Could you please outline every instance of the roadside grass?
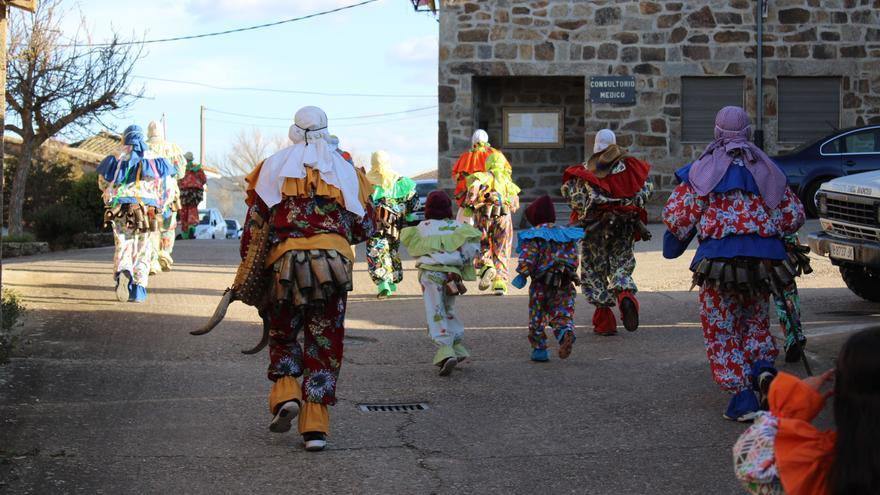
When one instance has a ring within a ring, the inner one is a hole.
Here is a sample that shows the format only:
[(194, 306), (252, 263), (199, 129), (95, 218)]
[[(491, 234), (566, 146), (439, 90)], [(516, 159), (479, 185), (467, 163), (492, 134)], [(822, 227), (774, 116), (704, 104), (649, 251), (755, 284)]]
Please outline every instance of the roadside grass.
[(0, 364), (7, 362), (8, 359), (18, 342), (21, 332), (21, 320), (26, 311), (21, 301), (21, 296), (13, 290), (7, 289), (3, 289), (0, 298), (0, 304), (2, 304), (2, 322), (0, 322)]

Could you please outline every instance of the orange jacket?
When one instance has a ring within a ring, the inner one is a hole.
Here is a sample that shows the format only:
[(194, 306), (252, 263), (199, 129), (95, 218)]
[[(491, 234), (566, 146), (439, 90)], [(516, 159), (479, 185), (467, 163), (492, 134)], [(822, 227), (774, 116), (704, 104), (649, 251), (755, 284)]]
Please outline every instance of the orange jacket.
[(769, 396), (770, 410), (779, 420), (774, 452), (779, 476), (786, 494), (791, 495), (825, 495), (829, 494), (828, 481), (835, 454), (836, 432), (819, 430), (810, 423), (823, 408), (825, 401), (821, 394), (793, 375), (780, 372), (772, 384)]
[(452, 177), (456, 182), (456, 188), (454, 194), (454, 198), (461, 207), (465, 196), (467, 187), (466, 180), (467, 176), (476, 172), (485, 172), (487, 158), (498, 150), (486, 145), (480, 144), (475, 146), (470, 150), (461, 154), (453, 168)]

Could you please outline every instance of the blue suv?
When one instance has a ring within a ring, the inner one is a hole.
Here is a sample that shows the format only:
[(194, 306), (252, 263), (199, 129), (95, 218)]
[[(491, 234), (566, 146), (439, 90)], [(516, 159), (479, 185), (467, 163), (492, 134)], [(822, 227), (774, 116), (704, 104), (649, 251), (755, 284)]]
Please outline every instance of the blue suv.
[(838, 131), (828, 136), (801, 146), (789, 154), (773, 158), (787, 176), (791, 187), (800, 198), (809, 216), (815, 217), (817, 213), (814, 197), (821, 184), (837, 177), (876, 170), (880, 170), (880, 123)]

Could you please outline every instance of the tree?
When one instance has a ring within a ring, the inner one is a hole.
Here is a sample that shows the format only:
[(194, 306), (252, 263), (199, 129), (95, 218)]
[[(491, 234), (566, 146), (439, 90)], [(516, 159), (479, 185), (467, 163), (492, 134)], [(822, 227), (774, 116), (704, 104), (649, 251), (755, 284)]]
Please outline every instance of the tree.
[[(247, 175), (263, 160), (272, 154), (290, 145), (288, 138), (278, 135), (270, 137), (266, 136), (256, 127), (249, 130), (240, 130), (235, 136), (229, 149), (223, 157), (213, 162), (223, 176), (234, 177), (242, 177)], [(240, 180), (240, 187), (243, 192), (245, 188), (244, 181)]]
[(142, 44), (123, 41), (115, 33), (107, 43), (94, 44), (83, 19), (78, 30), (72, 38), (62, 35), (61, 20), (67, 13), (59, 8), (60, 0), (43, 0), (34, 15), (16, 13), (10, 25), (6, 103), (14, 122), (7, 121), (4, 129), (19, 135), (23, 140), (9, 199), (9, 230), (13, 235), (22, 231), (22, 212), (32, 160), (38, 150), (49, 138), (62, 133), (70, 134), (103, 124), (101, 118), (111, 113), (128, 109), (143, 95), (143, 89), (131, 91), (133, 67), (142, 55)]

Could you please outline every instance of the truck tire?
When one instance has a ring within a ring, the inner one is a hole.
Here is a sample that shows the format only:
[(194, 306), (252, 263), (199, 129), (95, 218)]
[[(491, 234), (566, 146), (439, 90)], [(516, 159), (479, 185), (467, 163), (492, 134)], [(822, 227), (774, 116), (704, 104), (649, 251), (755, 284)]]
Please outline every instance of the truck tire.
[(846, 286), (856, 295), (866, 300), (873, 302), (880, 302), (880, 271), (870, 268), (841, 266), (839, 269)]
[(808, 218), (818, 218), (818, 210), (815, 204), (814, 199), (815, 195), (823, 183), (833, 179), (835, 177), (821, 177), (808, 184), (802, 191), (801, 200), (806, 214)]

